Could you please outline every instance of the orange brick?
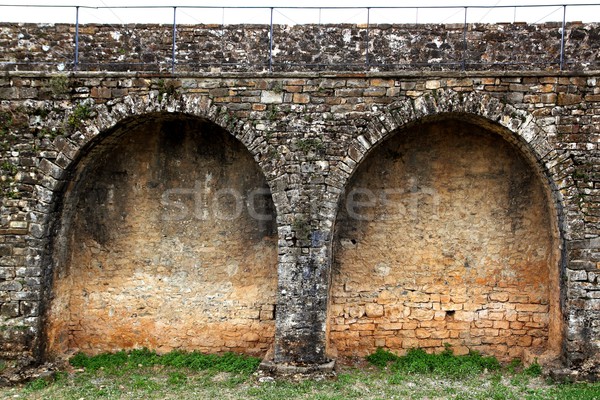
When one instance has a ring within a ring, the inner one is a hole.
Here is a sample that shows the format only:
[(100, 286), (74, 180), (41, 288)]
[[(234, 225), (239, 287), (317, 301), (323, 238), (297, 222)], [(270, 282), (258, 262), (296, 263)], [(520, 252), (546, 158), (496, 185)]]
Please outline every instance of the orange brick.
[(424, 348), (433, 347), (438, 347), (442, 346), (442, 341), (437, 339), (425, 339), (419, 341), (419, 346)]
[(310, 96), (307, 94), (298, 93), (294, 93), (293, 98), (293, 102), (296, 103), (302, 104), (306, 104), (310, 102)]
[(510, 325), (510, 322), (508, 321), (495, 321), (493, 322), (493, 326), (494, 328), (505, 329), (509, 329)]
[(384, 306), (379, 304), (373, 303), (367, 303), (365, 306), (365, 310), (367, 317), (373, 318), (378, 317), (380, 317), (384, 315)]
[(371, 323), (365, 323), (363, 324), (359, 323), (355, 323), (355, 324), (350, 325), (350, 330), (357, 331), (371, 330), (371, 331), (375, 330), (375, 324)]
[(393, 79), (386, 79), (374, 78), (370, 80), (370, 85), (373, 86), (392, 87), (393, 87), (395, 83)]
[(402, 341), (402, 347), (406, 349), (416, 348), (422, 346), (420, 340), (411, 338), (404, 338)]
[(415, 332), (417, 338), (422, 339), (431, 337), (431, 333), (427, 330), (423, 329), (417, 329)]
[(302, 92), (302, 86), (288, 85), (287, 85), (283, 87), (285, 91), (292, 93), (297, 93)]
[(493, 293), (490, 293), (489, 295), (489, 299), (492, 301), (504, 302), (508, 301), (509, 297), (509, 294), (505, 292), (497, 292)]
[(377, 329), (380, 330), (398, 330), (402, 329), (403, 325), (403, 323), (384, 323), (380, 324), (377, 324)]
[(450, 335), (448, 330), (436, 330), (431, 333), (431, 338), (434, 339), (444, 339), (449, 338)]

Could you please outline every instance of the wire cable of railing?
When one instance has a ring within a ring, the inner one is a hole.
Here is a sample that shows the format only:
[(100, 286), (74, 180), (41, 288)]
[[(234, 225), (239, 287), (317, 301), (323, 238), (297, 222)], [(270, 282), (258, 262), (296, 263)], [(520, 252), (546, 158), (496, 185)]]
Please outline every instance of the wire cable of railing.
[[(284, 6), (280, 7), (276, 6), (271, 7), (263, 6), (223, 6), (201, 5), (181, 5), (175, 6), (180, 10), (189, 10), (193, 9), (204, 10), (238, 10), (243, 11), (251, 9), (259, 9), (268, 10), (272, 8), (275, 10), (317, 10), (321, 12), (325, 10), (366, 10), (368, 7), (371, 11), (384, 10), (415, 10), (415, 22), (418, 23), (426, 22), (430, 23), (434, 21), (424, 21), (419, 14), (419, 10), (439, 12), (441, 10), (456, 10), (451, 16), (460, 14), (460, 11), (466, 7), (472, 10), (487, 10), (483, 17), (493, 10), (513, 9), (513, 23), (516, 19), (516, 9), (531, 9), (553, 7), (559, 8), (563, 5), (551, 4), (524, 4), (502, 5), (498, 4), (494, 5), (480, 5), (474, 4), (469, 6), (451, 5), (423, 6), (417, 5), (393, 6)], [(0, 4), (0, 8), (6, 8), (8, 7), (26, 9), (37, 8), (49, 9), (72, 8), (79, 7), (80, 10), (109, 10), (121, 24), (125, 22), (115, 11), (129, 9), (134, 10), (147, 9), (145, 10), (166, 9), (172, 9), (173, 5), (118, 5), (110, 6), (103, 2), (103, 6), (75, 5), (61, 4), (57, 5), (43, 4)], [(600, 3), (573, 3), (567, 5), (571, 8), (592, 7), (600, 5)], [(126, 22), (140, 22), (138, 18), (143, 18), (144, 14), (136, 14), (133, 20)], [(545, 16), (535, 20), (539, 22), (554, 12), (552, 12)], [(340, 23), (344, 21), (333, 21), (333, 23)], [(247, 13), (242, 13), (243, 16), (247, 16)], [(312, 23), (317, 20), (307, 22)], [(248, 21), (243, 21), (243, 23), (248, 23)]]
[(533, 24), (535, 24), (539, 23), (548, 17), (556, 13), (562, 9), (562, 4), (555, 9), (542, 17), (539, 19), (533, 22)]
[[(465, 7), (472, 8), (488, 9), (493, 8), (535, 8), (555, 6), (559, 4), (522, 4), (500, 5), (481, 5), (473, 4), (471, 5), (447, 5), (425, 6), (421, 5), (395, 6), (248, 6), (238, 5), (234, 6), (212, 5), (178, 5), (177, 8), (218, 9), (265, 9), (274, 8), (297, 9), (329, 9), (333, 10), (338, 9), (366, 9), (367, 7), (373, 9), (413, 9), (417, 8), (426, 9), (461, 9)], [(19, 7), (26, 8), (30, 7), (39, 8), (72, 8), (77, 7), (95, 9), (125, 9), (129, 8), (134, 9), (171, 8), (175, 6), (171, 5), (115, 5), (93, 6), (70, 4), (59, 4), (55, 5), (45, 4), (0, 4), (3, 7)], [(566, 6), (595, 6), (600, 5), (600, 3), (567, 3)]]
[[(478, 22), (481, 22), (493, 9), (494, 8), (489, 8), (491, 9), (488, 9), (486, 13), (480, 18)], [(498, 4), (503, 0), (498, 0), (494, 6), (500, 5)]]
[(287, 15), (280, 11), (281, 9), (279, 8), (274, 9), (274, 11), (279, 15), (283, 17), (285, 19), (293, 23), (294, 24), (298, 24), (298, 22), (294, 20), (290, 17), (287, 16)]

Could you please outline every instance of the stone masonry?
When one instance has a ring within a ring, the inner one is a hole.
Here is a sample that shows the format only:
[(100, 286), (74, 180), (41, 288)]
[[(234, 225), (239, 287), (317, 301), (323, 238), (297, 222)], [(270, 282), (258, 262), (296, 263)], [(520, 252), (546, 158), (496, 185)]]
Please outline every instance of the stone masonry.
[(556, 227), (548, 211), (549, 200), (531, 166), (516, 156), (514, 150), (498, 135), (485, 134), (477, 126), (447, 120), (420, 125), (390, 139), (378, 151), (379, 157), (371, 157), (363, 163), (349, 184), (337, 218), (338, 232), (334, 240), (330, 316), (330, 340), (340, 354), (371, 354), (377, 346), (404, 350), (416, 347), (441, 349), (445, 343), (451, 344), (456, 354), (477, 350), (505, 360), (524, 356), (524, 349), (543, 348), (558, 353), (561, 336), (558, 278), (558, 244), (552, 237)]
[[(175, 59), (173, 59), (173, 26), (140, 24), (118, 25), (81, 25), (79, 29), (78, 70), (96, 71), (100, 70), (170, 72), (174, 63), (177, 72), (218, 71), (259, 72), (271, 69), (275, 71), (341, 71), (458, 70), (465, 68), (472, 70), (522, 70), (558, 68), (561, 48), (561, 23), (550, 22), (543, 24), (507, 23), (494, 24), (453, 24), (293, 25), (274, 25), (271, 42), (269, 25), (178, 25), (175, 34)], [(67, 24), (46, 25), (5, 23), (0, 26), (0, 63), (8, 70), (54, 70), (58, 67), (71, 69), (74, 61), (76, 26)], [(600, 66), (600, 25), (571, 22), (565, 26), (564, 63), (569, 70), (594, 70)]]
[[(59, 240), (55, 240), (53, 300), (48, 313), (47, 354), (64, 354), (75, 348), (89, 352), (108, 351), (143, 346), (163, 352), (178, 348), (193, 348), (205, 351), (235, 351), (263, 355), (272, 343), (274, 331), (273, 312), (276, 300), (277, 273), (276, 235), (274, 209), (265, 179), (248, 152), (230, 135), (213, 125), (201, 124), (185, 118), (148, 117), (142, 122), (128, 125), (112, 135), (121, 138), (109, 144), (98, 144), (90, 164), (80, 166), (81, 174), (64, 205)], [(248, 200), (249, 210), (241, 202), (242, 196)]]
[[(572, 53), (568, 70), (525, 68), (499, 71), (449, 71), (401, 68), (388, 71), (315, 71), (311, 68), (277, 72), (182, 71), (174, 75), (143, 72), (83, 72), (5, 71), (0, 78), (1, 191), (0, 248), (0, 356), (5, 359), (28, 358), (38, 361), (79, 351), (95, 352), (145, 346), (160, 350), (240, 351), (263, 356), (269, 352), (277, 364), (316, 365), (341, 355), (364, 355), (381, 346), (399, 354), (415, 346), (438, 352), (449, 342), (457, 352), (477, 350), (506, 359), (531, 355), (594, 375), (599, 348), (600, 184), (598, 146), (600, 135), (600, 74), (591, 68), (597, 49)], [(60, 43), (69, 26), (26, 27), (30, 33), (39, 28), (50, 43)], [(505, 43), (522, 44), (507, 26)], [(378, 50), (391, 56), (398, 49), (383, 42)], [(578, 25), (591, 38), (596, 26)], [(164, 27), (147, 27), (146, 35)]]

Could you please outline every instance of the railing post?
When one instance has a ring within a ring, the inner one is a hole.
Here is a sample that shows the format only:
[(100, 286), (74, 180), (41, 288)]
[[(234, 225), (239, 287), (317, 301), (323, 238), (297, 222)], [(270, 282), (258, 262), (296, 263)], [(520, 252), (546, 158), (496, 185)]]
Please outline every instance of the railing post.
[(175, 5), (173, 8), (173, 18), (172, 39), (172, 74), (176, 73), (175, 72), (176, 58), (176, 36), (177, 32), (176, 25), (176, 11), (177, 7)]
[(370, 36), (369, 38), (370, 30), (370, 7), (367, 7), (367, 16), (366, 37), (366, 60), (365, 58), (366, 63), (366, 67), (368, 70), (370, 61), (369, 58), (369, 52)]
[(269, 49), (269, 72), (273, 72), (273, 57), (272, 53), (273, 49), (273, 17), (274, 7), (270, 7), (270, 28)]
[(73, 70), (76, 71), (78, 70), (79, 56), (79, 6), (76, 6), (76, 14), (75, 35), (75, 49)]
[(467, 44), (467, 17), (468, 7), (464, 6), (464, 17), (463, 38), (463, 45), (462, 66), (463, 72), (466, 68), (466, 64)]
[(566, 5), (563, 5), (563, 16), (561, 34), (560, 58), (560, 63), (559, 67), (560, 71), (562, 71), (564, 66), (564, 55), (565, 39), (566, 17)]
[[(225, 49), (226, 47), (224, 38), (225, 36), (225, 9), (226, 8), (222, 7), (221, 11), (221, 38), (220, 43), (221, 53), (224, 57), (225, 53)], [(224, 63), (224, 58), (222, 58), (220, 62), (222, 66), (223, 61)]]

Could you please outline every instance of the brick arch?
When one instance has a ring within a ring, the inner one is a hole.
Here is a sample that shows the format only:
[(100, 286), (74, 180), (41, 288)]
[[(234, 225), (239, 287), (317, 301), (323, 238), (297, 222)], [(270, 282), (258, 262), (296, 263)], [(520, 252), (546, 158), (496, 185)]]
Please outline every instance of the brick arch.
[[(161, 101), (151, 94), (147, 96), (128, 96), (109, 106), (105, 104), (91, 105), (93, 118), (84, 121), (80, 130), (69, 137), (59, 137), (54, 141), (59, 155), (53, 160), (42, 159), (40, 168), (44, 177), (36, 189), (45, 210), (46, 218), (31, 226), (33, 236), (40, 239), (34, 244), (40, 257), (34, 260), (41, 263), (45, 274), (44, 294), (41, 307), (42, 316), (47, 313), (52, 289), (53, 259), (51, 238), (59, 225), (62, 203), (72, 175), (77, 173), (79, 167), (94, 158), (96, 151), (116, 141), (130, 129), (151, 119), (162, 120), (175, 120), (180, 119), (198, 121), (221, 128), (251, 156), (255, 165), (270, 186), (270, 181), (261, 164), (262, 139), (256, 141), (249, 127), (238, 121), (233, 121), (227, 109), (213, 106), (206, 97), (196, 96), (167, 97)], [(38, 357), (44, 357), (45, 350), (46, 320), (40, 317), (40, 332), (43, 332), (37, 344)], [(258, 354), (264, 351), (264, 344), (248, 349), (249, 353)], [(269, 313), (269, 309), (261, 310), (261, 322)], [(278, 206), (274, 206), (276, 215)]]
[[(255, 133), (252, 126), (231, 118), (231, 113), (223, 106), (215, 106), (207, 96), (182, 94), (178, 96), (161, 96), (156, 90), (144, 95), (131, 95), (112, 100), (110, 104), (95, 104), (89, 101), (82, 103), (91, 109), (92, 117), (83, 121), (80, 128), (71, 135), (58, 136), (53, 142), (56, 152), (51, 158), (47, 157), (40, 159), (39, 172), (41, 177), (34, 189), (36, 196), (40, 201), (40, 213), (41, 217), (31, 223), (29, 228), (31, 236), (35, 239), (31, 246), (33, 255), (28, 262), (32, 265), (40, 265), (42, 261), (45, 245), (52, 228), (51, 220), (60, 196), (64, 182), (70, 172), (88, 151), (108, 136), (121, 125), (141, 119), (144, 115), (157, 114), (174, 114), (192, 116), (215, 123), (236, 138), (250, 153), (265, 176), (272, 193), (276, 210), (279, 215), (281, 204), (277, 200), (278, 196), (274, 196), (277, 186), (273, 184), (274, 173), (268, 166), (266, 155), (270, 149), (262, 136)], [(76, 104), (59, 116), (60, 120), (49, 121), (49, 125), (62, 126), (74, 113)]]
[[(265, 153), (268, 151), (266, 142), (262, 136), (255, 133), (252, 125), (241, 120), (236, 119), (227, 107), (214, 105), (208, 96), (191, 94), (169, 95), (162, 95), (157, 91), (153, 91), (148, 94), (142, 95), (130, 95), (111, 101), (110, 106), (106, 103), (102, 104), (84, 103), (90, 107), (93, 113), (93, 118), (83, 121), (81, 129), (68, 139), (59, 139), (57, 143), (58, 157), (68, 160), (66, 164), (78, 158), (81, 152), (87, 147), (94, 144), (103, 134), (112, 130), (120, 123), (132, 118), (137, 118), (145, 114), (159, 113), (180, 114), (193, 116), (208, 120), (220, 126), (241, 142), (251, 154), (264, 171), (265, 175), (270, 182), (271, 171), (264, 168)], [(65, 113), (66, 120), (75, 110), (71, 109)], [(59, 175), (58, 171), (54, 171), (52, 176)]]
[[(41, 158), (38, 169), (40, 176), (39, 183), (34, 188), (36, 196), (39, 200), (41, 217), (30, 224), (30, 234), (35, 240), (31, 247), (34, 254), (28, 262), (32, 265), (39, 265), (50, 229), (49, 220), (60, 195), (62, 186), (70, 171), (86, 153), (122, 124), (141, 118), (146, 114), (175, 114), (192, 116), (215, 123), (241, 142), (250, 153), (265, 176), (273, 195), (278, 187), (273, 184), (274, 172), (268, 166), (266, 154), (270, 150), (263, 136), (255, 133), (252, 126), (241, 121), (232, 119), (230, 111), (223, 106), (215, 106), (207, 96), (182, 94), (178, 96), (161, 96), (156, 90), (144, 95), (129, 95), (112, 101), (110, 105), (104, 104), (95, 104), (89, 101), (84, 102), (92, 111), (92, 118), (84, 120), (80, 128), (74, 134), (58, 136), (53, 143), (56, 153), (50, 157)], [(60, 115), (58, 120), (48, 121), (50, 126), (62, 126), (74, 112), (75, 105)], [(277, 196), (273, 196), (276, 211), (280, 214), (280, 202), (276, 201)]]
[[(570, 177), (565, 177), (564, 171), (572, 168), (573, 161), (568, 154), (560, 154), (554, 150), (546, 135), (556, 129), (545, 122), (539, 123), (533, 115), (506, 104), (494, 97), (473, 92), (467, 95), (451, 91), (441, 90), (427, 93), (413, 100), (397, 102), (382, 110), (374, 110), (374, 114), (363, 134), (355, 138), (337, 172), (340, 179), (340, 187), (330, 188), (330, 194), (336, 199), (337, 209), (339, 212), (343, 197), (351, 178), (372, 152), (389, 139), (414, 126), (424, 123), (433, 123), (446, 120), (460, 120), (482, 128), (486, 131), (498, 135), (516, 149), (539, 178), (545, 193), (545, 201), (549, 205), (551, 232), (554, 249), (550, 268), (557, 268), (549, 283), (559, 293), (554, 302), (554, 317), (558, 324), (553, 326), (552, 351), (546, 355), (553, 358), (557, 352), (564, 352), (565, 330), (563, 319), (563, 305), (566, 294), (563, 280), (567, 263), (566, 248), (566, 241), (569, 237), (569, 216), (565, 215), (563, 195), (561, 189), (571, 186)], [(334, 226), (331, 246), (336, 238), (337, 211), (331, 225)], [(334, 249), (330, 248), (333, 263)], [(331, 322), (328, 317), (328, 327)]]
[(570, 155), (557, 152), (547, 138), (547, 134), (555, 132), (557, 127), (546, 122), (540, 123), (533, 114), (519, 109), (493, 96), (476, 92), (463, 93), (450, 90), (439, 89), (434, 91), (426, 92), (418, 97), (395, 102), (381, 110), (374, 109), (373, 115), (362, 134), (353, 139), (345, 156), (333, 175), (337, 182), (328, 189), (329, 197), (339, 201), (339, 197), (350, 178), (364, 159), (384, 141), (403, 129), (418, 123), (453, 116), (474, 123), (500, 135), (507, 141), (517, 147), (547, 184), (547, 189), (554, 203), (562, 239), (570, 238), (570, 223), (564, 213), (563, 196), (560, 190), (567, 187), (576, 191), (572, 178), (564, 175), (563, 171), (572, 169), (574, 164)]

